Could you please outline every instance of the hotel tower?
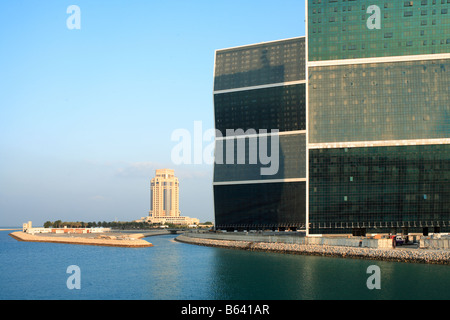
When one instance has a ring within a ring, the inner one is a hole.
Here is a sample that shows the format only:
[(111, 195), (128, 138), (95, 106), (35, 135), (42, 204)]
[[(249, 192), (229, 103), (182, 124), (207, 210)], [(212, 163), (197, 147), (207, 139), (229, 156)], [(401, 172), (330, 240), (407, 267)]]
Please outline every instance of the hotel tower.
[(135, 220), (138, 222), (145, 222), (158, 224), (162, 224), (166, 223), (188, 225), (199, 224), (199, 220), (195, 218), (183, 217), (180, 212), (179, 205), (179, 181), (177, 177), (175, 177), (174, 170), (168, 169), (160, 169), (156, 171), (155, 177), (151, 179), (150, 190), (150, 209), (148, 217), (143, 217), (139, 220)]
[(174, 170), (168, 169), (156, 170), (156, 176), (151, 180), (150, 207), (149, 217), (153, 218), (172, 217), (180, 216), (179, 203), (179, 183), (178, 178), (175, 177)]

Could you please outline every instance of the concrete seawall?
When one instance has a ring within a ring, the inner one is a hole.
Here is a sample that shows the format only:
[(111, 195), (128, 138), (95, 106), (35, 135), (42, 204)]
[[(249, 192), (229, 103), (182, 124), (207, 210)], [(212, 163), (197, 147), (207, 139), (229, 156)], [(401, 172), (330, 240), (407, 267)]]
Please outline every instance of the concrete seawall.
[(367, 248), (346, 246), (334, 246), (318, 244), (314, 244), (278, 242), (263, 242), (245, 241), (240, 239), (234, 240), (230, 240), (231, 235), (227, 235), (226, 239), (221, 239), (201, 238), (195, 234), (181, 235), (175, 239), (181, 242), (198, 245), (257, 251), (262, 251), (297, 254), (348, 258), (389, 261), (440, 264), (450, 265), (450, 250), (434, 250), (412, 249)]
[(85, 237), (81, 237), (73, 236), (75, 237), (61, 236), (53, 236), (33, 235), (22, 232), (15, 232), (8, 235), (19, 241), (30, 242), (42, 242), (51, 243), (70, 244), (83, 245), (104, 246), (117, 247), (138, 248), (151, 247), (154, 245), (144, 240), (140, 240), (143, 236), (142, 234), (128, 235), (127, 239), (122, 240), (115, 237), (110, 237), (105, 236), (102, 238)]
[(435, 249), (450, 249), (450, 239), (421, 239), (420, 243), (420, 247), (422, 248)]
[(390, 249), (392, 246), (392, 239), (372, 239), (356, 237), (349, 238), (337, 237), (307, 237), (293, 233), (293, 235), (287, 234), (279, 234), (281, 235), (271, 234), (245, 233), (206, 233), (194, 232), (192, 233), (185, 233), (185, 236), (203, 239), (240, 241), (253, 242), (284, 243), (288, 244), (311, 245), (341, 246), (350, 247), (375, 248), (381, 248)]

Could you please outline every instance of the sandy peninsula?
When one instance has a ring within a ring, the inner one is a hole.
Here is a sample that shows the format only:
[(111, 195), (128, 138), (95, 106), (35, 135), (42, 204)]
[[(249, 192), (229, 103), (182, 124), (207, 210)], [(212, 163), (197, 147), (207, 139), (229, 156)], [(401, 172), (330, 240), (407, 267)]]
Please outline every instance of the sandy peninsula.
[(54, 243), (69, 244), (86, 245), (101, 246), (120, 247), (137, 248), (152, 247), (152, 244), (142, 239), (145, 236), (141, 234), (129, 234), (125, 236), (117, 236), (97, 234), (89, 237), (85, 236), (73, 235), (68, 236), (66, 235), (54, 235), (36, 234), (34, 235), (22, 232), (14, 232), (9, 234), (10, 236), (19, 241), (32, 242), (41, 242)]

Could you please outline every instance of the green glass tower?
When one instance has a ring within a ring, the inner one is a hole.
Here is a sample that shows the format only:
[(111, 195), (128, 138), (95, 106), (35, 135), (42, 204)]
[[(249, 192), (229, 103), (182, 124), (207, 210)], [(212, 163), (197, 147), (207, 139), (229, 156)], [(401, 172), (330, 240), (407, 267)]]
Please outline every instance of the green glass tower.
[(379, 0), (366, 1), (362, 0), (318, 0), (308, 1), (308, 25), (309, 61), (318, 61), (386, 57), (448, 53), (450, 46), (450, 36), (448, 32), (450, 24), (449, 0), (423, 0), (407, 1), (399, 0), (395, 1)]
[(359, 234), (387, 232), (414, 232), (421, 233), (450, 231), (450, 213), (450, 0), (389, 1), (373, 0), (307, 0), (307, 38), (308, 118), (307, 122), (309, 162), (308, 191), (309, 195), (308, 218), (309, 234), (343, 233)]

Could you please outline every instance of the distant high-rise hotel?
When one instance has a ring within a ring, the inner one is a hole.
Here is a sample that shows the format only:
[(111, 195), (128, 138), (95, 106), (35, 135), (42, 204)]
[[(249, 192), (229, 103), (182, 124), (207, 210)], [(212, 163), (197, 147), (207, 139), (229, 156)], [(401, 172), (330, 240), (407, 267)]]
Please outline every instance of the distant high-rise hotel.
[(182, 217), (179, 208), (179, 183), (178, 178), (175, 177), (174, 170), (168, 169), (158, 169), (155, 176), (151, 181), (150, 200), (150, 207), (149, 216), (140, 220), (141, 221), (145, 221), (151, 223), (156, 223), (187, 224), (185, 225), (199, 224), (199, 220), (195, 218)]
[(180, 216), (179, 203), (179, 183), (178, 178), (175, 177), (174, 170), (166, 169), (156, 170), (156, 176), (151, 181), (150, 207), (149, 218), (175, 217)]
[[(228, 129), (279, 129), (279, 170), (275, 176), (261, 176), (258, 170), (263, 164), (239, 164), (215, 163), (214, 192), (216, 227), (221, 229), (305, 227), (309, 234), (350, 233), (356, 234), (394, 232), (413, 233), (450, 232), (450, 0), (393, 1), (379, 0), (307, 0), (306, 4), (308, 36), (216, 51), (214, 93), (215, 125), (222, 133)], [(251, 151), (251, 138), (246, 138), (246, 151)], [(230, 138), (218, 137), (217, 141)]]

